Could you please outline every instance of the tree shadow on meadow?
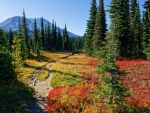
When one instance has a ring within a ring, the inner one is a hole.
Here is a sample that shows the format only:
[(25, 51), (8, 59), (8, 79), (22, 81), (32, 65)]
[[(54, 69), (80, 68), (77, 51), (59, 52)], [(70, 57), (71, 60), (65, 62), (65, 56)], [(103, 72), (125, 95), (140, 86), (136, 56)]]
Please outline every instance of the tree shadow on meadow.
[(26, 103), (28, 100), (33, 98), (33, 90), (34, 92), (33, 88), (29, 87), (22, 82), (20, 81), (15, 77), (14, 78), (7, 80), (0, 80), (0, 113), (14, 113), (21, 112), (24, 108), (26, 105)]

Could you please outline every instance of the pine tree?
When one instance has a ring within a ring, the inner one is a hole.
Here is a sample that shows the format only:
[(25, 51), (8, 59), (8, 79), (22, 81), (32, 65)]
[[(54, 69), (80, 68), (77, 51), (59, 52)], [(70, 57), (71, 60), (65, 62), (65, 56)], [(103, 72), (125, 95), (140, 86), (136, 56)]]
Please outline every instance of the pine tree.
[(58, 42), (58, 36), (57, 38), (58, 34), (57, 36), (57, 30), (56, 21), (55, 23), (55, 49), (58, 50), (58, 45), (59, 47)]
[(144, 18), (143, 21), (143, 33), (142, 42), (142, 46), (144, 50), (144, 53), (146, 53), (147, 59), (150, 60), (150, 0), (146, 0), (148, 1), (145, 1), (144, 7), (145, 9), (143, 17)]
[(52, 29), (51, 33), (52, 39), (51, 37), (52, 41), (51, 39), (51, 45), (52, 49), (55, 49), (55, 30), (54, 19), (52, 22)]
[(69, 37), (66, 25), (65, 23), (65, 28), (63, 30), (63, 46), (64, 50), (69, 50)]
[(40, 53), (40, 44), (41, 46), (40, 42), (41, 42), (39, 39), (39, 35), (37, 26), (36, 19), (34, 21), (34, 37), (33, 35), (34, 41), (34, 53), (37, 55), (41, 54)]
[(13, 33), (10, 27), (9, 34), (9, 49), (11, 52), (11, 47), (13, 43), (13, 40), (12, 42), (13, 38)]
[(29, 55), (27, 52), (27, 48), (25, 39), (23, 35), (24, 31), (23, 33), (23, 26), (21, 25), (21, 21), (19, 16), (18, 18), (18, 29), (17, 34), (16, 38), (17, 36), (20, 40), (20, 42), (21, 46), (20, 44), (21, 54), (20, 52), (22, 59), (22, 63), (25, 64), (25, 60), (26, 60), (28, 55)]
[(136, 11), (135, 16), (134, 14), (133, 25), (133, 37), (134, 41), (133, 39), (134, 52), (134, 56), (139, 56), (140, 51), (141, 47), (141, 33), (142, 35), (141, 29), (142, 31), (141, 24), (141, 20), (140, 13), (139, 4), (137, 4)]
[(14, 72), (12, 63), (12, 59), (11, 55), (9, 51), (9, 44), (4, 32), (1, 28), (0, 31), (0, 81), (5, 79), (9, 79), (7, 78), (11, 79), (14, 75)]
[(47, 29), (47, 40), (48, 48), (52, 48), (51, 47), (52, 42), (51, 35), (50, 22), (49, 24), (48, 22)]
[(132, 54), (134, 52), (133, 48), (134, 50), (133, 41), (134, 43), (134, 39), (133, 36), (134, 38), (133, 27), (134, 27), (133, 24), (134, 18), (136, 11), (137, 4), (137, 0), (131, 0), (130, 5), (130, 37), (128, 41), (128, 49), (130, 54)]
[(62, 43), (62, 38), (59, 26), (58, 29), (58, 37), (57, 35), (58, 39), (58, 50), (62, 50), (63, 46), (62, 47), (63, 41)]
[(30, 38), (28, 34), (28, 27), (26, 18), (24, 10), (23, 11), (23, 17), (22, 21), (23, 31), (23, 36), (25, 40), (26, 49), (27, 57), (31, 56), (30, 55)]
[(41, 21), (41, 36), (42, 46), (44, 49), (45, 45), (45, 39), (44, 26), (44, 21), (42, 16)]
[(90, 11), (90, 16), (88, 21), (87, 22), (86, 35), (84, 47), (85, 51), (86, 54), (90, 56), (93, 54), (93, 50), (92, 39), (94, 32), (95, 23), (96, 17), (97, 8), (96, 7), (96, 0), (92, 0)]
[(21, 58), (22, 54), (21, 48), (22, 44), (22, 37), (18, 36), (15, 34), (13, 38), (13, 44), (12, 48), (13, 52), (12, 54), (14, 61), (13, 63), (14, 65), (15, 72), (19, 72), (20, 68), (22, 67), (24, 63), (22, 57)]
[(93, 39), (92, 37), (93, 41), (92, 40), (93, 44), (93, 51), (96, 56), (98, 50), (99, 52), (100, 48), (101, 46), (102, 48), (102, 40), (103, 42), (105, 37), (106, 37), (105, 33), (106, 35), (106, 14), (105, 13), (103, 0), (100, 0), (99, 3), (100, 3), (98, 8), (96, 16), (96, 20), (95, 25)]
[(109, 11), (110, 15), (111, 21), (114, 22), (114, 17), (115, 19), (116, 27), (117, 31), (116, 29), (116, 35), (119, 39), (120, 43), (120, 54), (122, 55), (126, 55), (127, 53), (127, 46), (129, 35), (129, 0), (112, 0)]

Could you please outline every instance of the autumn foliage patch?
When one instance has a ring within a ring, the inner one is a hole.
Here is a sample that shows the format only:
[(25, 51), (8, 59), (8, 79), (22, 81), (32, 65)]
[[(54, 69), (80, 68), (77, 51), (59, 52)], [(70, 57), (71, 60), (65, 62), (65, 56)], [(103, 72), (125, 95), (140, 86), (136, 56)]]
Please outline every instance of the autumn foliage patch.
[(89, 92), (95, 89), (95, 86), (93, 85), (88, 85), (80, 84), (82, 85), (78, 85), (71, 87), (66, 87), (56, 88), (50, 91), (47, 97), (48, 102), (47, 103), (46, 111), (47, 111), (46, 113), (63, 112), (82, 112), (88, 109), (89, 106), (93, 104), (93, 97), (91, 93)]
[(128, 102), (133, 106), (138, 109), (139, 108), (146, 109), (150, 109), (150, 77), (150, 65), (148, 61), (143, 59), (121, 59), (115, 63), (121, 68), (119, 69), (126, 71), (127, 75), (122, 78), (122, 83), (123, 83), (125, 87), (129, 89), (131, 93), (131, 96), (127, 98)]

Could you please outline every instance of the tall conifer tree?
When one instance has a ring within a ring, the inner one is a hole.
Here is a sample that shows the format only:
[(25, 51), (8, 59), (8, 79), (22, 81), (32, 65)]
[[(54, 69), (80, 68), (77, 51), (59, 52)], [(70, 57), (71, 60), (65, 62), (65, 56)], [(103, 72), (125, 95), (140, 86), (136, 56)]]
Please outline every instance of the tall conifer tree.
[(45, 39), (44, 26), (44, 21), (42, 16), (41, 21), (41, 35), (42, 47), (45, 47)]
[(40, 45), (41, 41), (39, 39), (39, 35), (36, 21), (36, 19), (35, 17), (34, 24), (34, 36), (33, 34), (34, 41), (34, 45), (33, 43), (34, 47), (34, 53), (38, 55), (40, 54)]
[(23, 31), (23, 36), (25, 40), (26, 50), (27, 56), (30, 56), (30, 38), (28, 34), (28, 29), (26, 17), (24, 10), (23, 11), (23, 17), (22, 21)]
[(134, 56), (139, 56), (140, 51), (141, 47), (141, 35), (142, 37), (141, 33), (142, 34), (141, 30), (142, 32), (141, 23), (141, 18), (140, 14), (139, 3), (138, 3), (136, 8), (136, 12), (134, 16), (133, 23), (133, 42), (134, 50), (133, 48), (134, 52)]
[(65, 23), (65, 28), (63, 30), (63, 38), (64, 46), (64, 50), (69, 50), (69, 37), (66, 25)]
[(98, 51), (100, 50), (100, 47), (102, 47), (102, 41), (103, 43), (105, 36), (106, 38), (106, 14), (105, 13), (103, 0), (100, 0), (99, 3), (99, 5), (96, 16), (95, 29), (94, 28), (93, 42), (92, 40), (93, 44), (93, 51), (96, 56), (97, 52)]
[(96, 5), (96, 0), (92, 0), (90, 11), (90, 16), (88, 21), (87, 22), (86, 35), (84, 47), (85, 51), (86, 54), (90, 56), (93, 54), (93, 50), (92, 39), (94, 32), (95, 23), (96, 17), (97, 8)]
[(146, 0), (144, 4), (144, 9), (145, 9), (143, 17), (144, 18), (143, 21), (143, 34), (142, 41), (142, 45), (144, 52), (145, 54), (146, 52), (147, 58), (149, 61), (150, 59), (150, 0)]

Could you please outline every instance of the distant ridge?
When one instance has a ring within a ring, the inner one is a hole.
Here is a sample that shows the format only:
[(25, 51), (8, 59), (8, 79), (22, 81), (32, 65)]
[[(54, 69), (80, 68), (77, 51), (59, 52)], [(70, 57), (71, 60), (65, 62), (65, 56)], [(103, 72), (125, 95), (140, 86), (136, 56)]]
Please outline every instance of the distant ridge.
[[(0, 24), (0, 28), (1, 28), (6, 31), (9, 31), (11, 27), (12, 31), (17, 31), (18, 27), (18, 16), (14, 16), (14, 17), (9, 18), (1, 23)], [(27, 22), (30, 34), (33, 34), (34, 28), (34, 19), (31, 18), (27, 18)], [(41, 21), (40, 23), (41, 18), (38, 18), (36, 19), (37, 23), (37, 27), (40, 29), (41, 29), (41, 25), (40, 27), (41, 23)], [(69, 38), (70, 37), (79, 37), (79, 36), (73, 33), (68, 31)], [(47, 25), (48, 23), (48, 21), (50, 24), (51, 28), (52, 26), (52, 22), (51, 24), (48, 20), (47, 20), (43, 18), (44, 22), (44, 25)], [(60, 31), (62, 34), (63, 31), (60, 27)], [(20, 17), (21, 19), (23, 18), (21, 17)]]

